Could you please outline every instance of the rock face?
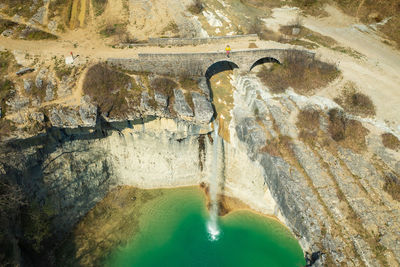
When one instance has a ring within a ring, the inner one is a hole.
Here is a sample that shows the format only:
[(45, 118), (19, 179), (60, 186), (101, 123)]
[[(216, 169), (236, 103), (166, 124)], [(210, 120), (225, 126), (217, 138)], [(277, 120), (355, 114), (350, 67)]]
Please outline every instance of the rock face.
[[(400, 154), (383, 147), (381, 142), (369, 140), (365, 152), (342, 147), (330, 138), (327, 125), (327, 109), (338, 106), (324, 98), (299, 96), (292, 92), (272, 96), (254, 75), (240, 77), (235, 79), (236, 87), (234, 94), (235, 107), (233, 111), (233, 132), (230, 136), (237, 136), (238, 144), (243, 146), (252, 161), (260, 164), (264, 171), (264, 179), (278, 207), (277, 215), (284, 221), (298, 238), (304, 250), (309, 253), (321, 251), (323, 255), (316, 261), (315, 266), (397, 266), (400, 261), (400, 211), (400, 203), (392, 198), (385, 190), (385, 176), (400, 177), (395, 162), (400, 160)], [(303, 109), (317, 110), (321, 114), (320, 125), (316, 125), (320, 134), (325, 136), (325, 142), (320, 142), (315, 135), (312, 144), (300, 137), (301, 131), (297, 123), (297, 114)], [(367, 123), (363, 125), (375, 133), (381, 131), (377, 124)]]
[(192, 92), (192, 98), (194, 105), (195, 116), (195, 120), (200, 123), (209, 123), (214, 115), (214, 111), (212, 106), (210, 102), (206, 99), (206, 97), (196, 92)]
[(193, 117), (194, 115), (192, 110), (187, 102), (186, 103), (185, 97), (181, 89), (174, 89), (174, 97), (175, 95), (174, 108), (175, 112), (180, 116), (184, 118), (187, 117)]

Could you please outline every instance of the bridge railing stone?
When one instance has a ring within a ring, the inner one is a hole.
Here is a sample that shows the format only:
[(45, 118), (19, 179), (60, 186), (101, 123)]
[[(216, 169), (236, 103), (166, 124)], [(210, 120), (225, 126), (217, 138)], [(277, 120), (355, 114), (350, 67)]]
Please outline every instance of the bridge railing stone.
[(179, 75), (183, 73), (194, 76), (203, 76), (211, 65), (219, 61), (230, 61), (236, 64), (242, 71), (249, 71), (251, 66), (258, 60), (262, 58), (269, 57), (274, 58), (280, 62), (282, 62), (287, 54), (294, 51), (304, 53), (311, 58), (316, 54), (303, 50), (271, 49), (253, 49), (251, 50), (239, 50), (231, 52), (230, 58), (227, 58), (224, 52), (185, 53), (154, 53), (138, 54), (138, 59), (116, 58), (110, 58), (106, 61), (112, 65), (117, 66), (131, 71), (144, 72), (151, 72), (163, 75)]
[(146, 43), (136, 43), (131, 44), (129, 43), (125, 43), (118, 45), (121, 47), (127, 47), (148, 46), (169, 46), (167, 45), (175, 46), (194, 45), (208, 44), (221, 42), (223, 41), (228, 43), (232, 41), (237, 41), (243, 39), (252, 39), (250, 38), (258, 39), (257, 34), (248, 34), (244, 35), (220, 36), (205, 37), (191, 38), (149, 38)]

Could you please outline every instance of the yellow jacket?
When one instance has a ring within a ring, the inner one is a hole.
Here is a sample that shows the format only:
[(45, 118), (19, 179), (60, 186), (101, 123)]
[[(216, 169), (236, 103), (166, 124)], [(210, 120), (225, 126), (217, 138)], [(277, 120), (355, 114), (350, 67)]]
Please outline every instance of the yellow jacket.
[(231, 48), (227, 46), (225, 49), (225, 51), (231, 51)]

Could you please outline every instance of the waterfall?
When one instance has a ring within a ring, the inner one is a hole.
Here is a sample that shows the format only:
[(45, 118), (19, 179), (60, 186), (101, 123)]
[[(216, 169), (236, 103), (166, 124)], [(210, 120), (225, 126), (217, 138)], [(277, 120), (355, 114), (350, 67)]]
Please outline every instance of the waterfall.
[(214, 124), (214, 130), (213, 153), (213, 161), (211, 174), (209, 187), (210, 201), (211, 206), (210, 211), (210, 218), (207, 224), (207, 228), (209, 235), (211, 241), (219, 240), (218, 239), (220, 232), (218, 224), (218, 181), (219, 175), (218, 156), (220, 139), (218, 133), (218, 124), (216, 121)]

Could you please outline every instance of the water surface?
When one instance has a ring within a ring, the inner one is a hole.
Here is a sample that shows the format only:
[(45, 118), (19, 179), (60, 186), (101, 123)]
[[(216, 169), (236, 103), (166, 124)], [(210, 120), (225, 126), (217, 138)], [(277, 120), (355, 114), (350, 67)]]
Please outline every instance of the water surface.
[(208, 212), (205, 207), (205, 195), (199, 188), (191, 188), (168, 189), (160, 196), (144, 205), (141, 210), (139, 225), (139, 230), (127, 245), (114, 250), (105, 262), (106, 266), (220, 266), (275, 266), (284, 267), (305, 266), (302, 251), (297, 241), (285, 227), (275, 220), (247, 211), (235, 211), (219, 219), (219, 226), (221, 233), (216, 241), (212, 241), (207, 231)]

